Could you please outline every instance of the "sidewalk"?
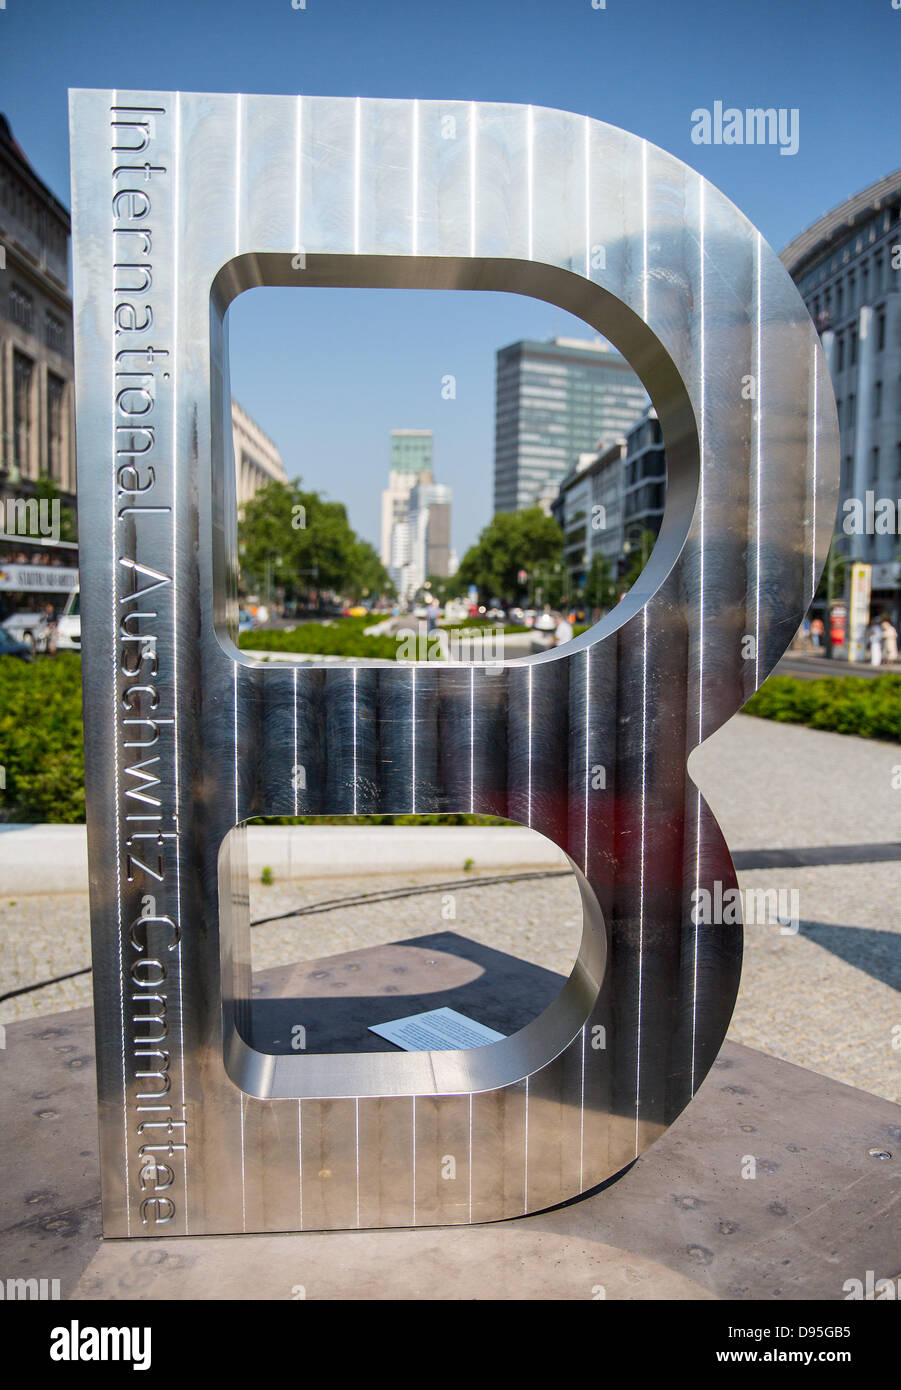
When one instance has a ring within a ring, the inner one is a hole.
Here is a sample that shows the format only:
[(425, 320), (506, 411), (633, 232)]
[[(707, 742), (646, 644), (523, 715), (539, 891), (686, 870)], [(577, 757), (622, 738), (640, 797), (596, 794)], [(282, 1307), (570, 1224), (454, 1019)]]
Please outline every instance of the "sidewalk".
[(773, 674), (799, 676), (803, 678), (853, 676), (868, 678), (889, 674), (901, 675), (901, 661), (874, 667), (868, 661), (852, 663), (843, 658), (827, 658), (824, 651), (789, 651), (778, 663)]
[[(892, 786), (901, 751), (896, 746), (738, 715), (694, 754), (688, 767), (714, 811), (734, 855), (741, 888), (797, 892), (799, 930), (785, 934), (778, 924), (746, 925), (742, 984), (730, 1031), (732, 1039), (895, 1101), (901, 1100), (901, 1051), (894, 1044), (901, 1021), (901, 864), (901, 792)], [(581, 908), (575, 883), (569, 875), (519, 882), (490, 882), (490, 875), (552, 869), (563, 862), (557, 849), (521, 827), (260, 827), (249, 832), (251, 917), (276, 919), (252, 931), (254, 970), (311, 960), (449, 928), (447, 898), (451, 899), (454, 932), (566, 975), (572, 967), (581, 934)], [(0, 992), (28, 989), (0, 1006), (0, 1024), (90, 1003), (90, 974), (41, 983), (86, 968), (90, 961), (84, 827), (5, 827), (0, 835)], [(464, 881), (467, 890), (408, 894), (407, 889)], [(385, 901), (359, 901), (360, 894), (395, 888), (401, 894)], [(280, 915), (327, 901), (335, 906), (304, 916)], [(271, 887), (259, 881), (264, 866), (273, 870)]]
[[(566, 867), (567, 857), (549, 841), (524, 827), (434, 826), (250, 826), (247, 835), (249, 877), (258, 881), (264, 867), (270, 868), (275, 881), (344, 878), (353, 873), (366, 877), (424, 872), (460, 877), (468, 860), (482, 872), (498, 872), (511, 867)], [(87, 842), (85, 825), (0, 825), (0, 898), (88, 893)]]

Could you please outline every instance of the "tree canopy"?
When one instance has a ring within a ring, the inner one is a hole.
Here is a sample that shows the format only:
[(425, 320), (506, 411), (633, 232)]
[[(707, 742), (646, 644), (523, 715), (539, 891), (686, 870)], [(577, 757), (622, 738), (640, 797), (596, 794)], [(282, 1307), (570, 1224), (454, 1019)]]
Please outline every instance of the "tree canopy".
[[(511, 602), (528, 588), (537, 572), (548, 570), (561, 559), (563, 542), (562, 532), (556, 522), (537, 506), (515, 513), (498, 513), (482, 531), (477, 541), (464, 555), (456, 578), (460, 589), (474, 584), (484, 597), (501, 599)], [(529, 578), (522, 584), (518, 576), (523, 569)]]
[(300, 478), (288, 483), (269, 481), (245, 504), (239, 526), (239, 545), (243, 578), (249, 586), (268, 583), (283, 587), (289, 599), (312, 589), (331, 589), (356, 598), (391, 591), (390, 580), (372, 546), (353, 532), (343, 503), (324, 500), (317, 492), (302, 489)]

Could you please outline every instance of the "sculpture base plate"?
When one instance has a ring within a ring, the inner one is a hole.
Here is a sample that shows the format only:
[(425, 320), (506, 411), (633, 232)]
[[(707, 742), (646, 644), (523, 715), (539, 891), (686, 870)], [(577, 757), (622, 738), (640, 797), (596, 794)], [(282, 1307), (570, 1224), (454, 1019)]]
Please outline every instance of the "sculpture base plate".
[[(728, 1043), (688, 1109), (618, 1181), (564, 1207), (484, 1226), (106, 1241), (101, 1234), (92, 1012), (86, 1008), (10, 1025), (1, 1059), (9, 1120), (0, 1133), (0, 1255), (5, 1276), (59, 1279), (62, 1299), (594, 1299), (845, 1299), (844, 1281), (897, 1274), (897, 1200), (901, 1170), (901, 1107), (748, 1048)], [(333, 1046), (345, 1046), (351, 1029), (447, 1003), (504, 1030), (489, 1006), (505, 998), (509, 1028), (545, 1006), (550, 973), (447, 932), (260, 974), (260, 1000), (313, 996), (325, 1006), (320, 1019), (334, 1030)], [(365, 980), (365, 1008), (346, 992), (352, 978)], [(756, 1158), (756, 1177), (744, 1177), (749, 1158)]]

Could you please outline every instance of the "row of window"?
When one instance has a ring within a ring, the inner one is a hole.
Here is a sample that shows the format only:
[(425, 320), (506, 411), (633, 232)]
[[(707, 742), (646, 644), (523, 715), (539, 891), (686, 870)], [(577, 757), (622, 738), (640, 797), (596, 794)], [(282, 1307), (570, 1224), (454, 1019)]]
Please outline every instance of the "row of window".
[[(851, 329), (836, 334), (836, 373), (844, 371), (847, 355), (847, 365), (851, 367), (856, 366), (858, 359), (858, 331), (855, 325)], [(879, 309), (876, 314), (875, 348), (877, 352), (883, 351), (886, 343), (886, 317), (884, 309)]]
[[(855, 393), (851, 393), (846, 399), (837, 398), (836, 402), (839, 424), (841, 428), (846, 429), (852, 428), (856, 423), (857, 415), (857, 405)], [(878, 380), (873, 384), (872, 401), (872, 414), (874, 418), (881, 418), (883, 411), (883, 400), (884, 394), (882, 381)], [(901, 377), (899, 377), (896, 388), (895, 410), (901, 414)]]
[(7, 170), (0, 170), (0, 204), (8, 210), (16, 220), (34, 234), (41, 244), (46, 245), (57, 257), (66, 258), (67, 233), (44, 204), (27, 189), (23, 181)]
[[(13, 458), (6, 463), (7, 469), (12, 462), (23, 472), (27, 473), (35, 430), (35, 389), (37, 378), (34, 361), (20, 351), (13, 351), (12, 444)], [(66, 382), (49, 371), (47, 377), (47, 470), (51, 478), (62, 481), (64, 472), (64, 446)]]
[[(860, 256), (864, 250), (864, 240), (869, 245), (873, 244), (879, 235), (883, 235), (889, 231), (890, 227), (901, 219), (901, 206), (896, 205), (883, 211), (881, 216), (873, 219), (866, 230), (857, 234), (856, 238), (851, 238), (831, 256), (829, 261), (823, 263), (805, 276), (801, 282), (801, 289), (805, 297), (819, 284), (849, 263), (852, 256)], [(877, 271), (881, 273), (881, 253), (876, 253)]]
[[(842, 461), (841, 472), (841, 487), (843, 491), (848, 491), (852, 486), (854, 475), (854, 453), (847, 453)], [(879, 481), (881, 462), (881, 452), (879, 446), (875, 446), (870, 450), (868, 480), (872, 483)], [(894, 445), (895, 465), (895, 474), (897, 479), (901, 481), (901, 442)]]
[(666, 466), (664, 453), (662, 447), (647, 450), (644, 454), (626, 463), (625, 470), (625, 486), (631, 486), (643, 479), (664, 476), (666, 471)]
[[(34, 331), (34, 305), (32, 296), (13, 283), (8, 292), (8, 310), (9, 318), (30, 333)], [(44, 315), (44, 342), (48, 348), (61, 353), (65, 352), (67, 340), (66, 323), (47, 309)]]
[(625, 518), (633, 517), (647, 511), (662, 511), (664, 506), (665, 490), (665, 483), (647, 484), (625, 495), (624, 514)]

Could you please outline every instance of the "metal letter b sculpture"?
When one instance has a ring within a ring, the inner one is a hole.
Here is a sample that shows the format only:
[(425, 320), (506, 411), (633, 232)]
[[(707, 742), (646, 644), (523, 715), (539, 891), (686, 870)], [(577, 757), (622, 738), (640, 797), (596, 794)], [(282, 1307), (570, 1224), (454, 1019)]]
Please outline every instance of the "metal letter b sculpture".
[[(741, 926), (709, 923), (692, 906), (736, 886), (729, 850), (685, 767), (690, 752), (744, 703), (781, 656), (813, 596), (831, 537), (837, 490), (837, 417), (823, 354), (802, 300), (774, 253), (728, 200), (678, 159), (617, 128), (553, 109), (471, 103), (77, 90), (71, 97), (79, 487), (87, 791), (104, 1220), (108, 1237), (479, 1222), (541, 1209), (585, 1191), (622, 1169), (682, 1111), (715, 1058), (729, 1021), (740, 972)], [(267, 668), (240, 655), (236, 641), (236, 512), (225, 311), (238, 293), (256, 285), (373, 286), (512, 291), (556, 304), (610, 338), (644, 380), (662, 423), (669, 476), (661, 537), (638, 584), (609, 616), (564, 648), (488, 670), (482, 665)], [(582, 892), (584, 928), (577, 964), (554, 1004), (509, 1039), (467, 1051), (350, 1055), (269, 1055), (252, 1045), (247, 911), (240, 824), (253, 815), (448, 811), (507, 816), (546, 835), (568, 852)], [(455, 1155), (455, 1179), (442, 1178), (444, 1155)]]

